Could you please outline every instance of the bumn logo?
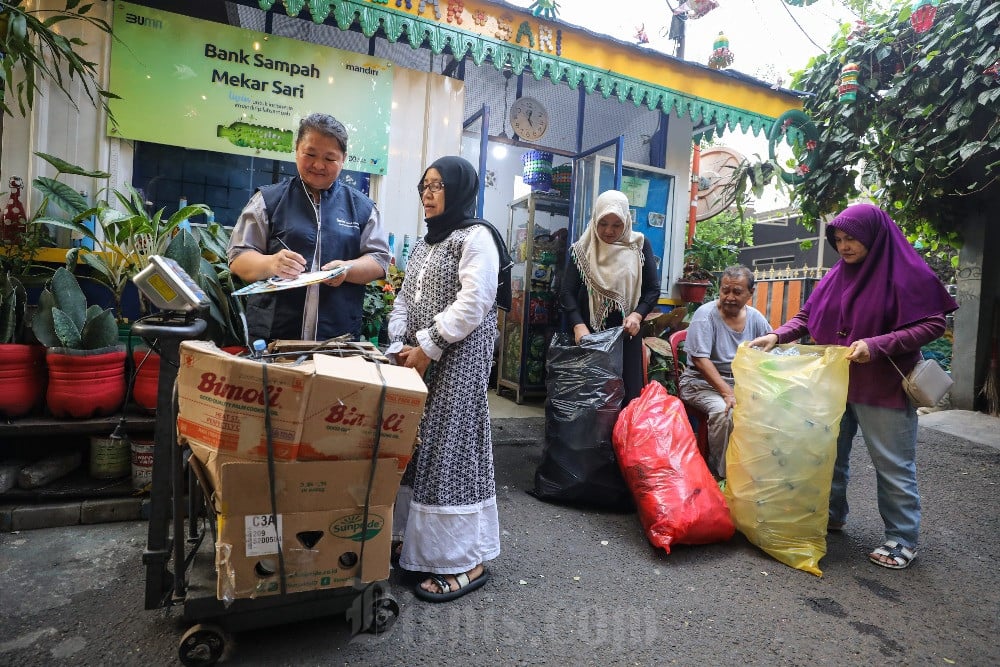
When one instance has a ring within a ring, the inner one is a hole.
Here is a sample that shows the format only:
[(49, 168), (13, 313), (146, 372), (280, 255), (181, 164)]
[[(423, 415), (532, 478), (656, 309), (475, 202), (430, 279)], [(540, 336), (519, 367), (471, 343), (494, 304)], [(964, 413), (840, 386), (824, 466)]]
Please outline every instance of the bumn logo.
[(158, 30), (163, 28), (163, 22), (160, 20), (147, 17), (132, 13), (126, 13), (126, 23), (140, 26), (144, 26)]

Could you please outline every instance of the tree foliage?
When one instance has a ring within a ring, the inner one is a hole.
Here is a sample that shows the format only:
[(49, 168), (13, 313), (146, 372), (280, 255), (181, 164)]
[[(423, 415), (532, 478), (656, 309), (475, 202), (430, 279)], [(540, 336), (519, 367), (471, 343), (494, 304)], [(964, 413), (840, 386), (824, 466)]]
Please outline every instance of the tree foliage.
[[(797, 73), (792, 87), (812, 94), (803, 107), (821, 131), (816, 162), (806, 181), (795, 187), (793, 196), (807, 223), (842, 209), (850, 201), (871, 198), (888, 211), (911, 238), (921, 237), (930, 247), (942, 242), (957, 243), (959, 225), (969, 213), (985, 211), (1000, 195), (1000, 80), (985, 71), (1000, 58), (1000, 4), (994, 0), (942, 0), (932, 29), (920, 35), (909, 24), (909, 2), (894, 14), (870, 17), (867, 30), (857, 35), (856, 26), (843, 25), (828, 54), (813, 58), (804, 71)], [(840, 103), (838, 92), (842, 66), (849, 62), (859, 64), (857, 100)]]
[(68, 35), (74, 26), (83, 27), (88, 25), (110, 35), (113, 28), (100, 17), (89, 13), (95, 7), (93, 2), (81, 4), (82, 0), (66, 0), (64, 9), (38, 9), (37, 4), (22, 0), (0, 0), (0, 112), (12, 116), (14, 100), (22, 117), (33, 106), (40, 82), (47, 81), (63, 92), (75, 107), (76, 101), (70, 90), (75, 79), (93, 104), (108, 111), (107, 100), (118, 97), (102, 86), (97, 69), (98, 63), (86, 59), (82, 54), (82, 48), (88, 44), (78, 37)]

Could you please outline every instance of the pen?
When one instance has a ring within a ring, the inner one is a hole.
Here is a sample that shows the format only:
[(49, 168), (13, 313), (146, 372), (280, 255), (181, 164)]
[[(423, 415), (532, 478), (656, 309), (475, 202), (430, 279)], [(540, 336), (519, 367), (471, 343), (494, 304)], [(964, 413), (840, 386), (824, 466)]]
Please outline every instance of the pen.
[(279, 237), (274, 237), (284, 248), (292, 252), (295, 252)]

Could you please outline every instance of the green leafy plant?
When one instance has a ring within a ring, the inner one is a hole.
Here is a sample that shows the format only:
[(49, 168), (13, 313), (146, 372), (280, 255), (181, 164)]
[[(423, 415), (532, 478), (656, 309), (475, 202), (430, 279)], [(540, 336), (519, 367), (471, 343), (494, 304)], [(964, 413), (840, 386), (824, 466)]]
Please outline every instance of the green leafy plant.
[(27, 338), (26, 316), (27, 308), (27, 296), (25, 288), (18, 279), (9, 273), (5, 273), (0, 280), (0, 344), (17, 344), (26, 342)]
[(232, 296), (233, 292), (243, 286), (243, 282), (229, 270), (226, 254), (230, 235), (230, 231), (217, 223), (212, 223), (194, 233), (182, 230), (172, 239), (163, 254), (176, 261), (200, 286), (210, 301), (208, 316), (208, 337), (220, 346), (239, 345), (245, 344), (241, 315), (244, 311), (242, 300)]
[(369, 283), (366, 288), (362, 306), (362, 333), (367, 339), (378, 336), (383, 322), (389, 315), (395, 300), (395, 296), (403, 281), (404, 273), (393, 264), (389, 266), (386, 278)]
[[(912, 241), (920, 237), (927, 243), (958, 244), (958, 230), (970, 220), (985, 220), (984, 213), (991, 210), (1000, 194), (1000, 86), (988, 70), (997, 61), (996, 35), (1000, 33), (1000, 4), (990, 0), (945, 0), (940, 3), (933, 29), (918, 35), (908, 23), (911, 7), (904, 5), (867, 17), (867, 29), (859, 31), (843, 25), (827, 53), (816, 57), (792, 80), (794, 88), (812, 93), (803, 106), (820, 131), (814, 169), (793, 193), (807, 224), (838, 211), (854, 200), (873, 200), (890, 213)], [(859, 70), (856, 101), (840, 102), (837, 90), (843, 63), (857, 63)]]
[[(150, 214), (141, 194), (130, 185), (125, 185), (125, 192), (113, 191), (120, 208), (113, 207), (105, 200), (69, 219), (43, 217), (34, 221), (38, 224), (45, 224), (68, 229), (92, 241), (94, 250), (83, 250), (78, 257), (93, 270), (95, 280), (105, 285), (114, 294), (115, 312), (121, 314), (121, 303), (125, 288), (135, 275), (147, 265), (149, 256), (163, 254), (181, 224), (196, 215), (210, 213), (209, 207), (199, 204), (185, 206), (168, 217), (164, 216), (165, 207)], [(90, 219), (95, 220), (93, 230), (83, 223)]]
[(649, 366), (647, 372), (647, 377), (649, 381), (654, 381), (659, 382), (672, 395), (676, 396), (678, 392), (675, 379), (675, 360), (669, 355), (650, 348), (650, 354)]
[(711, 241), (695, 236), (692, 240), (692, 244), (687, 248), (684, 254), (684, 264), (681, 282), (709, 282), (715, 279), (714, 273), (719, 271), (736, 262), (738, 254), (735, 246)]
[(101, 349), (115, 345), (118, 340), (118, 328), (113, 312), (96, 305), (87, 306), (86, 298), (75, 276), (66, 267), (60, 267), (53, 275), (48, 287), (43, 290), (39, 298), (38, 309), (33, 319), (32, 330), (39, 341), (47, 347), (86, 350)]
[[(22, 116), (32, 107), (41, 80), (54, 83), (73, 104), (74, 97), (67, 88), (75, 81), (79, 81), (83, 90), (93, 104), (107, 110), (107, 100), (118, 97), (101, 87), (96, 64), (80, 55), (79, 48), (88, 45), (79, 37), (67, 37), (68, 27), (75, 23), (83, 23), (111, 36), (112, 28), (106, 21), (90, 14), (95, 3), (81, 4), (81, 0), (66, 0), (64, 10), (32, 9), (32, 3), (21, 0), (0, 1), (0, 42), (3, 94), (0, 99), (3, 114), (13, 115), (11, 105), (15, 100)], [(24, 77), (15, 75), (15, 68), (19, 68)]]

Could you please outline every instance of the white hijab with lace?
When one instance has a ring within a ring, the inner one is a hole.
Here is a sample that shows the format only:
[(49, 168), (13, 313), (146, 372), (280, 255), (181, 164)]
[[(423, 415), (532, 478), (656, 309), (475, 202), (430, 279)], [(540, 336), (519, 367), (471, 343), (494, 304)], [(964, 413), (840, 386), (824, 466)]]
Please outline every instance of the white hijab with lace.
[[(606, 316), (618, 310), (624, 318), (635, 309), (641, 293), (644, 235), (633, 231), (628, 199), (621, 191), (610, 190), (599, 194), (590, 222), (579, 240), (571, 246), (571, 255), (588, 290), (591, 331), (601, 331)], [(597, 223), (608, 214), (616, 216), (625, 224), (622, 235), (613, 243), (603, 242), (597, 232)]]

